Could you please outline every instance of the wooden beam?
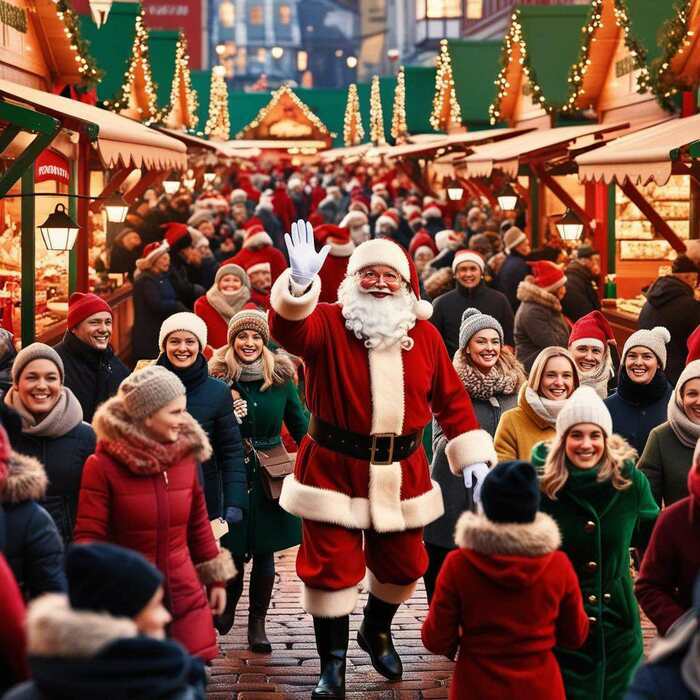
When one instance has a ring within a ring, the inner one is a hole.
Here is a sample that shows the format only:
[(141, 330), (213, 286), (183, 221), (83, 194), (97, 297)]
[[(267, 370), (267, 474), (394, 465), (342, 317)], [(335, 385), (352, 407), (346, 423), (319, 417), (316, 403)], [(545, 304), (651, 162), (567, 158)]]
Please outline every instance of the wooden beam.
[(160, 178), (165, 176), (167, 174), (160, 171), (146, 171), (138, 182), (126, 193), (123, 196), (126, 202), (130, 205), (134, 203), (149, 187), (154, 186)]
[(89, 291), (89, 211), (90, 177), (89, 163), (90, 151), (90, 143), (86, 135), (81, 135), (78, 145), (77, 188), (79, 197), (77, 207), (79, 231), (76, 243), (76, 291), (85, 293)]
[(554, 178), (550, 176), (541, 163), (531, 164), (532, 168), (541, 182), (561, 201), (564, 206), (572, 211), (589, 230), (593, 229), (592, 221), (588, 214)]
[(91, 203), (89, 210), (96, 214), (103, 206), (103, 202), (99, 201), (115, 193), (135, 168), (132, 166), (126, 166), (119, 169), (114, 172), (96, 200)]

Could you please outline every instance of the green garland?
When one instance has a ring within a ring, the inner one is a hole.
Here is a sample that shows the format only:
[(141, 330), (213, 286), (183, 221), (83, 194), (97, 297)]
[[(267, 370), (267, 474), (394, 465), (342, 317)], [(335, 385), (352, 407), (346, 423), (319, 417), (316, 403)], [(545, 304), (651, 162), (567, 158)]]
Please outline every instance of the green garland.
[(62, 20), (68, 32), (68, 37), (71, 44), (77, 47), (77, 53), (80, 58), (79, 67), (79, 71), (83, 78), (83, 85), (88, 88), (94, 88), (100, 81), (103, 75), (103, 71), (99, 69), (95, 60), (89, 50), (89, 42), (83, 39), (80, 34), (79, 20), (77, 15), (65, 0), (57, 0), (56, 7), (59, 16)]

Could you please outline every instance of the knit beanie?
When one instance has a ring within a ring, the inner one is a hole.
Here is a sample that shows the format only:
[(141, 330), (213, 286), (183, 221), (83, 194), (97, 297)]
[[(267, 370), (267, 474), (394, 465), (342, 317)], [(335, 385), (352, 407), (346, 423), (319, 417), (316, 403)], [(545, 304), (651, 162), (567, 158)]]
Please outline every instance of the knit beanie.
[(513, 226), (505, 232), (503, 238), (504, 246), (506, 253), (509, 253), (516, 247), (527, 239), (526, 235), (520, 228)]
[(80, 324), (81, 322), (94, 314), (101, 312), (107, 312), (112, 315), (112, 310), (108, 303), (100, 297), (92, 293), (85, 293), (75, 292), (70, 296), (69, 301), (67, 322), (67, 326), (70, 330)]
[(45, 359), (54, 363), (58, 368), (62, 384), (64, 381), (64, 365), (62, 359), (52, 347), (43, 343), (35, 342), (20, 350), (16, 356), (12, 368), (12, 378), (13, 384), (17, 384), (22, 372), (28, 363), (38, 359)]
[(540, 499), (540, 493), (536, 471), (530, 463), (523, 461), (510, 461), (500, 463), (490, 470), (483, 482), (481, 490), (481, 500), (484, 513), (489, 520), (498, 523), (530, 523), (534, 521), (539, 507)]
[(604, 431), (605, 435), (609, 437), (613, 433), (612, 419), (608, 410), (603, 401), (595, 390), (591, 386), (583, 385), (577, 388), (565, 403), (556, 420), (556, 432), (559, 436), (563, 435), (572, 427), (577, 424), (588, 423), (598, 426)]
[(145, 608), (163, 582), (163, 574), (138, 552), (115, 545), (104, 543), (72, 545), (68, 550), (66, 558), (66, 574), (68, 582), (68, 595), (71, 607), (78, 610), (105, 611), (116, 617), (133, 618)]
[(471, 262), (477, 265), (483, 274), (485, 267), (485, 262), (481, 255), (477, 251), (466, 249), (457, 251), (453, 259), (452, 266), (452, 271), (456, 272), (458, 266), (462, 263), (467, 262)]
[(504, 335), (502, 327), (498, 320), (491, 316), (483, 313), (478, 308), (470, 307), (463, 312), (461, 322), (459, 334), (459, 348), (464, 349), (472, 337), (479, 331), (485, 329), (494, 329), (498, 334), (502, 345), (504, 341)]
[(118, 394), (131, 417), (136, 420), (140, 420), (155, 413), (171, 401), (186, 394), (186, 390), (182, 382), (176, 375), (160, 365), (150, 365), (129, 375), (120, 385)]
[(250, 282), (248, 276), (243, 268), (236, 264), (232, 263), (228, 263), (219, 267), (216, 273), (214, 286), (218, 288), (218, 284), (222, 277), (229, 275), (234, 275), (241, 280), (242, 285), (250, 289)]
[(672, 338), (669, 332), (664, 326), (656, 326), (650, 330), (648, 329), (641, 329), (633, 333), (624, 344), (621, 359), (621, 363), (624, 365), (626, 355), (631, 348), (638, 346), (644, 347), (650, 349), (657, 357), (661, 365), (662, 369), (665, 369), (667, 360), (667, 350), (666, 346)]
[(241, 331), (250, 330), (258, 333), (263, 339), (265, 346), (269, 342), (270, 336), (269, 327), (266, 313), (255, 309), (243, 309), (235, 314), (229, 322), (227, 334), (227, 341), (229, 345), (232, 345), (234, 339)]
[(186, 331), (191, 333), (198, 339), (200, 346), (200, 352), (203, 352), (207, 345), (207, 326), (203, 319), (191, 312), (178, 312), (168, 317), (161, 325), (159, 335), (159, 347), (161, 351), (165, 351), (165, 343), (168, 335), (176, 331)]
[(690, 336), (689, 336), (686, 344), (688, 352), (686, 359), (686, 364), (698, 359), (700, 359), (700, 326), (699, 324)]

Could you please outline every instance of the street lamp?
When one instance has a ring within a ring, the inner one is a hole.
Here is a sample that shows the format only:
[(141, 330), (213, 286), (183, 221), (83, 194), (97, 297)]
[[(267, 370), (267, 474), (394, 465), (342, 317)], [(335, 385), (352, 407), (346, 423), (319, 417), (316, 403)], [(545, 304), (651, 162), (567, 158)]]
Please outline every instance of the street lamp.
[(556, 224), (556, 227), (563, 241), (574, 241), (579, 240), (583, 232), (584, 225), (576, 214), (568, 208)]
[(273, 58), (273, 59), (277, 60), (281, 59), (284, 53), (284, 49), (282, 47), (278, 46), (274, 46), (271, 50), (271, 54)]
[(358, 63), (358, 59), (354, 56), (348, 56), (346, 59), (346, 64), (348, 68), (352, 69), (356, 68), (356, 67)]
[(498, 204), (502, 211), (510, 211), (515, 210), (518, 200), (518, 195), (510, 183), (508, 182), (497, 196)]
[(176, 193), (180, 187), (181, 183), (177, 176), (173, 171), (168, 176), (163, 183), (163, 187), (166, 193), (167, 194), (171, 195)]
[(112, 223), (123, 223), (127, 216), (129, 206), (118, 192), (115, 192), (105, 200), (104, 205), (107, 216), (107, 220)]
[(79, 229), (78, 225), (66, 214), (65, 206), (61, 203), (57, 203), (55, 209), (39, 227), (46, 249), (52, 251), (58, 251), (62, 252), (69, 251), (73, 248)]
[(89, 0), (89, 4), (93, 20), (98, 29), (106, 22), (112, 5), (112, 0)]
[(446, 178), (443, 181), (443, 186), (447, 191), (448, 198), (452, 201), (459, 201), (463, 198), (464, 189), (459, 180), (452, 178)]

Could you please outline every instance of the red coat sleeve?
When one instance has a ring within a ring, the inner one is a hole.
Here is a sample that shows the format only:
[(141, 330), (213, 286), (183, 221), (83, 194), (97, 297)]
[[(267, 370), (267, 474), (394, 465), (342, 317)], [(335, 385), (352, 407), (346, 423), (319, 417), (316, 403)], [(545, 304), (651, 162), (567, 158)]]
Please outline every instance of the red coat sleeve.
[(23, 599), (16, 581), (4, 556), (0, 554), (0, 601), (0, 657), (2, 657), (2, 665), (9, 669), (10, 676), (8, 680), (12, 686), (25, 680), (30, 676), (26, 656), (26, 642), (25, 623), (26, 611)]
[(579, 582), (572, 565), (565, 553), (558, 552), (562, 555), (563, 569), (563, 578), (565, 582), (565, 592), (560, 604), (559, 614), (556, 626), (556, 633), (557, 645), (572, 649), (578, 648), (584, 644), (588, 635), (590, 623), (584, 609)]
[(108, 541), (111, 496), (109, 482), (102, 463), (97, 455), (91, 455), (85, 463), (82, 475), (74, 537), (75, 543), (94, 541)]
[(421, 635), (424, 646), (433, 653), (443, 655), (453, 659), (458, 649), (460, 638), (460, 625), (462, 617), (461, 601), (455, 568), (459, 557), (459, 550), (449, 554), (445, 560), (437, 579), (435, 590), (427, 616), (422, 626)]

